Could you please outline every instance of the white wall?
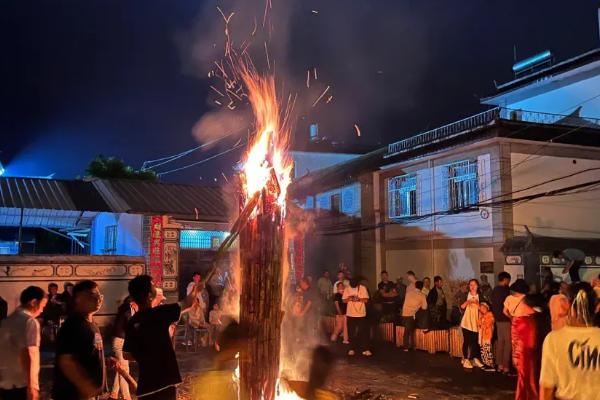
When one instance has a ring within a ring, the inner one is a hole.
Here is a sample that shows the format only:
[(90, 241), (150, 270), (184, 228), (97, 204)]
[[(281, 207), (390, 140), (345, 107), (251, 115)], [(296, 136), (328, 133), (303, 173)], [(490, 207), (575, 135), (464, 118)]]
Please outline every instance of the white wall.
[(350, 160), (359, 156), (358, 154), (322, 153), (324, 152), (312, 152), (292, 151), (291, 153), (294, 163), (294, 180), (313, 172)]
[[(399, 218), (398, 223), (386, 226), (386, 240), (410, 237), (414, 238), (427, 239), (433, 231), (435, 238), (480, 238), (493, 236), (493, 219), (490, 211), (486, 219), (481, 217), (481, 210), (456, 214), (432, 216), (412, 222), (404, 222)], [(425, 164), (412, 168), (404, 168), (397, 174), (417, 173), (417, 203), (418, 215), (426, 215), (448, 209), (448, 193), (443, 181), (446, 177), (444, 171), (449, 163), (471, 158), (471, 157), (457, 155), (454, 161), (445, 160), (433, 164), (433, 177), (431, 168)], [(491, 198), (492, 175), (490, 154), (484, 151), (476, 156), (479, 168), (478, 174), (480, 201)], [(386, 204), (385, 215), (389, 220), (389, 201), (387, 193), (388, 188), (387, 179), (381, 189), (385, 191)]]
[(92, 225), (91, 246), (91, 255), (100, 255), (104, 254), (105, 236), (105, 227), (113, 225), (118, 225), (117, 234), (116, 255), (124, 255), (139, 256), (143, 255), (142, 232), (142, 226), (143, 216), (131, 214), (99, 213), (95, 218)]
[[(361, 207), (360, 192), (360, 186), (359, 182), (354, 184), (335, 189), (322, 193), (317, 194), (314, 198), (312, 208), (323, 209), (331, 209), (331, 197), (335, 195), (340, 195), (340, 211), (346, 215), (360, 216)], [(306, 203), (304, 204), (309, 208)]]
[(600, 97), (592, 98), (599, 94), (598, 90), (600, 87), (600, 75), (597, 75), (545, 93), (506, 105), (508, 108), (559, 114), (570, 114), (581, 103), (582, 110), (580, 116), (600, 118)]
[[(591, 192), (554, 197), (546, 197), (519, 205), (515, 205), (513, 211), (513, 219), (516, 232), (525, 232), (523, 225), (527, 225), (531, 231), (540, 235), (574, 237), (600, 238), (600, 190)], [(512, 190), (515, 191), (532, 185), (592, 168), (599, 168), (599, 170), (591, 171), (514, 194), (513, 198), (560, 188), (600, 179), (600, 160), (594, 160), (553, 156), (544, 156), (515, 153), (511, 153), (512, 183)]]

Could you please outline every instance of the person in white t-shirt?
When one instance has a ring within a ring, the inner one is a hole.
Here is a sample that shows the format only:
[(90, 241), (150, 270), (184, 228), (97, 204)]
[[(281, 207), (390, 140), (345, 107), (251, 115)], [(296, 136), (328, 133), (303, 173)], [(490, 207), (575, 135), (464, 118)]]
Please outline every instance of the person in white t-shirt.
[(40, 339), (40, 324), (35, 318), (39, 317), (47, 303), (47, 296), (43, 289), (35, 286), (29, 286), (20, 294), (20, 306), (2, 322), (0, 329), (0, 399), (37, 400), (39, 396), (39, 383), (40, 357), (39, 353)]
[(369, 328), (366, 316), (366, 304), (369, 299), (369, 295), (365, 286), (359, 284), (359, 279), (355, 278), (350, 280), (350, 285), (345, 288), (342, 299), (347, 305), (346, 313), (348, 330), (350, 339), (350, 349), (347, 355), (354, 355), (356, 350), (361, 351), (364, 356), (371, 356), (372, 354), (369, 348)]
[(600, 399), (600, 382), (598, 378), (600, 371), (600, 328), (594, 326), (592, 321), (595, 311), (596, 295), (591, 285), (585, 282), (581, 282), (572, 285), (568, 291), (568, 298), (571, 303), (567, 325), (561, 329), (550, 332), (544, 341), (542, 355), (542, 363), (540, 379), (540, 400), (562, 399), (579, 400), (589, 400)]
[(480, 302), (479, 287), (479, 282), (475, 279), (471, 279), (468, 284), (469, 291), (465, 302), (460, 305), (461, 310), (463, 310), (463, 314), (460, 325), (463, 333), (463, 353), (462, 366), (467, 369), (471, 369), (475, 366), (482, 369), (484, 366), (480, 359), (479, 330), (479, 306)]

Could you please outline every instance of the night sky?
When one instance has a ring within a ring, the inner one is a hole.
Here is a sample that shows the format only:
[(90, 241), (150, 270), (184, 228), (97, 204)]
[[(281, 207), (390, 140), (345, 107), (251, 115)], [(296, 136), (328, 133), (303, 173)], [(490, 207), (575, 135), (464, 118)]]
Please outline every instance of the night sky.
[[(137, 168), (144, 161), (177, 153), (198, 144), (191, 129), (212, 106), (206, 60), (192, 58), (192, 48), (209, 47), (213, 37), (206, 31), (220, 20), (214, 6), (223, 2), (191, 0), (93, 0), (49, 1), (3, 0), (0, 4), (0, 158), (10, 176), (43, 176), (53, 173), (64, 179), (83, 175), (87, 162), (96, 155), (117, 156)], [(300, 144), (307, 136), (306, 123), (318, 121), (321, 133), (333, 139), (368, 144), (386, 143), (482, 111), (478, 98), (494, 93), (493, 79), (501, 83), (511, 79), (514, 45), (519, 59), (550, 48), (559, 61), (598, 46), (596, 0), (530, 0), (472, 0), (468, 1), (424, 0), (273, 0), (274, 7), (286, 7), (287, 19), (274, 29), (285, 37), (282, 77), (300, 92), (307, 68), (318, 67), (321, 85), (330, 84), (335, 97), (331, 104), (314, 108), (299, 105), (295, 141)], [(165, 180), (203, 184), (222, 183), (221, 172), (231, 175), (231, 166), (239, 157), (239, 150), (199, 166), (164, 176)], [(206, 151), (198, 151), (166, 167), (163, 171), (207, 158), (230, 147), (239, 138), (233, 137)], [(354, 123), (361, 127), (361, 139), (355, 138)], [(305, 97), (314, 99), (315, 93), (306, 91)]]

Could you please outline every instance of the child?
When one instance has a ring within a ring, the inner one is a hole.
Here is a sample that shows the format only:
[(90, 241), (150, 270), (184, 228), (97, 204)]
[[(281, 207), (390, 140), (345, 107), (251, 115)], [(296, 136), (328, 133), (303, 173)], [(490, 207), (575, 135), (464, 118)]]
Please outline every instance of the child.
[(222, 325), (221, 319), (222, 313), (219, 308), (219, 304), (216, 302), (213, 306), (213, 310), (210, 311), (209, 316), (209, 344), (214, 346), (216, 351), (221, 351), (217, 340), (217, 336), (221, 325)]
[(185, 344), (188, 346), (193, 346), (193, 340), (194, 330), (206, 327), (206, 321), (204, 315), (204, 307), (202, 303), (197, 299), (195, 299), (192, 306), (182, 311), (181, 314), (187, 314), (186, 333), (185, 332), (186, 340)]
[(484, 365), (482, 368), (485, 371), (491, 372), (495, 371), (495, 363), (492, 348), (492, 343), (495, 321), (493, 314), (490, 310), (491, 306), (487, 301), (481, 301), (479, 306), (480, 316), (478, 323), (479, 333), (479, 345), (480, 343), (482, 361)]
[(349, 343), (346, 314), (347, 304), (342, 299), (343, 294), (345, 287), (344, 282), (338, 282), (336, 289), (337, 291), (334, 296), (334, 303), (336, 312), (335, 319), (335, 326), (330, 339), (333, 342), (335, 342), (340, 334), (343, 333), (343, 344), (349, 344)]

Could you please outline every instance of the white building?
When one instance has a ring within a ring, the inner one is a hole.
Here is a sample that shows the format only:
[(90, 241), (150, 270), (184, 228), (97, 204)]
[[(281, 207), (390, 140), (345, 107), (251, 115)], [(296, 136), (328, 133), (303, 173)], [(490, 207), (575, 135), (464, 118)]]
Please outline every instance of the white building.
[[(497, 108), (397, 142), (377, 151), (306, 177), (297, 182), (292, 193), (309, 208), (315, 199), (330, 196), (330, 201), (314, 201), (316, 209), (329, 208), (338, 190), (357, 184), (360, 188), (360, 213), (350, 213), (355, 221), (354, 226), (335, 228), (335, 221), (322, 225), (320, 232), (311, 239), (330, 249), (322, 256), (321, 264), (341, 253), (354, 254), (355, 268), (374, 284), (382, 270), (387, 270), (393, 278), (400, 277), (408, 270), (415, 270), (420, 277), (440, 275), (451, 281), (458, 281), (507, 269), (532, 281), (536, 279), (542, 266), (542, 255), (549, 265), (554, 261), (547, 258), (555, 249), (538, 249), (535, 258), (529, 257), (532, 249), (520, 251), (507, 261), (507, 255), (513, 255), (505, 246), (508, 240), (528, 235), (527, 229), (537, 237), (550, 236), (564, 238), (566, 248), (569, 240), (578, 239), (600, 239), (600, 210), (597, 206), (597, 193), (594, 181), (600, 181), (600, 121), (555, 115), (546, 123), (550, 114), (527, 112), (528, 121), (516, 121), (504, 117), (510, 113)], [(585, 274), (597, 274), (600, 263), (600, 249), (590, 256), (590, 265)], [(532, 200), (529, 195), (540, 195)]]

